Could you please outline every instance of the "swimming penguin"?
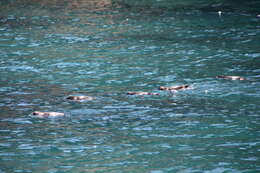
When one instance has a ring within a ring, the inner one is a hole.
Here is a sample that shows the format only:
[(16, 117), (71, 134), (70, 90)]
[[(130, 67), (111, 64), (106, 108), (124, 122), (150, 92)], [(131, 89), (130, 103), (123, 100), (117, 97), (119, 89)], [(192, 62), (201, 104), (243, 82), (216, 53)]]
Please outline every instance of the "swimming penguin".
[(159, 93), (155, 93), (145, 92), (134, 92), (131, 91), (127, 92), (127, 95), (159, 95)]
[(76, 101), (87, 100), (93, 100), (93, 97), (87, 96), (69, 96), (65, 99)]
[(189, 85), (182, 85), (178, 86), (173, 86), (169, 87), (161, 86), (160, 85), (159, 90), (175, 91), (185, 89), (189, 87)]
[(217, 78), (227, 79), (232, 80), (246, 80), (246, 78), (239, 76), (227, 76), (219, 75), (221, 76), (217, 76)]
[(40, 118), (57, 117), (61, 117), (65, 115), (64, 113), (56, 112), (42, 112), (36, 111), (31, 114), (34, 115)]

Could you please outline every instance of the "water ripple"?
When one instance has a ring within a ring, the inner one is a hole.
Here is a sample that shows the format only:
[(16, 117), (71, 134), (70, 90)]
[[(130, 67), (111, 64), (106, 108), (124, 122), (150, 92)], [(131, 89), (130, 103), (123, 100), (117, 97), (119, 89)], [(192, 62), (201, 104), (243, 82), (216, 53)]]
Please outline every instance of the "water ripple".
[[(215, 12), (201, 11), (179, 12), (163, 12), (144, 9), (135, 12), (122, 10), (91, 12), (86, 10), (37, 8), (33, 6), (27, 6), (13, 12), (14, 6), (9, 6), (4, 15), (0, 15), (0, 81), (1, 107), (0, 130), (0, 140), (1, 172), (140, 172), (254, 172), (259, 170), (257, 153), (259, 152), (259, 67), (258, 20), (250, 14), (244, 15), (225, 11), (221, 17)], [(65, 118), (54, 119), (34, 118), (30, 113), (37, 111), (57, 111), (66, 113)], [(158, 86), (184, 85), (190, 85), (190, 89), (175, 92), (159, 91)], [(77, 102), (65, 100), (68, 95), (87, 95), (95, 97), (94, 101)], [(244, 81), (233, 81), (215, 78), (219, 75), (239, 75), (249, 79)], [(125, 93), (129, 91), (157, 92), (159, 96), (130, 96)]]

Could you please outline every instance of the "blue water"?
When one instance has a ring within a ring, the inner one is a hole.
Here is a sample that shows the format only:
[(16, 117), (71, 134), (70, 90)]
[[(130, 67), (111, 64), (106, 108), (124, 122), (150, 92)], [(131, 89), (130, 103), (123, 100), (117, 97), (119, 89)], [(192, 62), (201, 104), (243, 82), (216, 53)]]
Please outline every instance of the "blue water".
[[(220, 17), (216, 11), (186, 10), (177, 11), (129, 10), (117, 9), (106, 11), (89, 11), (82, 9), (49, 9), (32, 6), (21, 8), (13, 6), (1, 8), (0, 25), (0, 173), (19, 172), (46, 172), (50, 173), (71, 172), (101, 172), (158, 173), (167, 172), (190, 173), (224, 173), (228, 172), (249, 173), (260, 172), (260, 106), (260, 20), (255, 13), (231, 11), (224, 11)], [(53, 111), (64, 112), (66, 116), (61, 118), (37, 118), (30, 115), (34, 111)], [(158, 90), (159, 86), (183, 85), (191, 85), (190, 89), (172, 93)], [(86, 95), (95, 97), (94, 101), (72, 102), (65, 99), (69, 95)], [(159, 93), (159, 96), (127, 96), (126, 91), (142, 91)], [(244, 81), (233, 81), (215, 78), (219, 75), (239, 75), (248, 79)]]

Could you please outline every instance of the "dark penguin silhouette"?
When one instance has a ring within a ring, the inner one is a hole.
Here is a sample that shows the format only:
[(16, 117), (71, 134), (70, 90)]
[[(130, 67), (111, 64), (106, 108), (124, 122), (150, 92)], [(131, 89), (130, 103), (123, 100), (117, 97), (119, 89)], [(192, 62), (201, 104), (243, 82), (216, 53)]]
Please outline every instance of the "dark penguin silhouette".
[(159, 89), (160, 90), (172, 91), (176, 91), (186, 89), (190, 86), (188, 85), (181, 85), (179, 86), (169, 86), (171, 87), (160, 86)]
[(143, 92), (134, 92), (130, 91), (126, 93), (128, 94), (126, 95), (160, 95), (157, 93)]
[(56, 117), (61, 117), (65, 115), (64, 113), (56, 112), (42, 112), (36, 111), (31, 114), (33, 115), (41, 118)]
[(232, 80), (247, 80), (243, 77), (239, 76), (229, 76), (219, 75), (221, 76), (217, 76), (217, 78), (227, 79)]
[(95, 98), (88, 96), (69, 96), (65, 99), (70, 100), (76, 101), (87, 100), (92, 100)]

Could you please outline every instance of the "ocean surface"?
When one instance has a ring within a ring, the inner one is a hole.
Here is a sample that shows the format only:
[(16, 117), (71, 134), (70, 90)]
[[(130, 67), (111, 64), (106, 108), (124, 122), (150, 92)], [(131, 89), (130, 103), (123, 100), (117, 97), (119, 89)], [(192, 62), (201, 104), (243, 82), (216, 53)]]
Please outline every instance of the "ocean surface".
[[(163, 8), (151, 9), (116, 8), (108, 10), (89, 10), (82, 8), (48, 8), (38, 5), (3, 5), (0, 10), (0, 173), (136, 173), (230, 173), (260, 173), (260, 37), (260, 19), (254, 11), (222, 10), (220, 15), (217, 10), (186, 9), (180, 10), (168, 10)], [(53, 111), (66, 113), (64, 117), (56, 118), (38, 118), (32, 115), (32, 111)], [(188, 89), (175, 92), (157, 90), (159, 86), (184, 85), (190, 85)], [(94, 100), (77, 102), (65, 100), (69, 95), (85, 95), (94, 97)], [(244, 81), (217, 79), (217, 75), (232, 75), (246, 77)], [(139, 91), (159, 93), (159, 95), (138, 96), (125, 94), (129, 91)]]

